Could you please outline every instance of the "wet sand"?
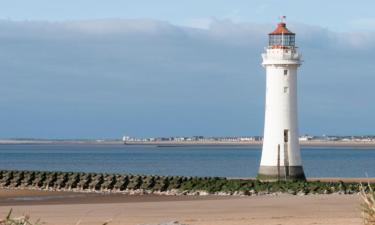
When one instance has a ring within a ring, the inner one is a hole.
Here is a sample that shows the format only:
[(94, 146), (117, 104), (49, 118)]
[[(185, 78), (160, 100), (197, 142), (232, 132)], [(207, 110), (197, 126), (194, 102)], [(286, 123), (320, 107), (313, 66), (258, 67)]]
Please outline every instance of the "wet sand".
[(163, 222), (176, 221), (190, 225), (244, 225), (267, 224), (276, 225), (335, 224), (358, 225), (362, 223), (359, 207), (360, 200), (358, 195), (321, 195), (299, 196), (286, 195), (274, 196), (232, 197), (208, 196), (157, 196), (153, 195), (135, 196), (116, 194), (109, 195), (62, 192), (28, 191), (19, 190), (9, 191), (0, 189), (0, 212), (3, 217), (11, 207), (16, 215), (29, 214), (35, 219), (41, 218), (46, 224), (65, 225), (75, 225), (79, 220), (81, 225), (88, 225), (101, 224), (108, 220), (112, 220), (110, 225), (121, 225), (156, 224)]
[(16, 190), (0, 189), (0, 206), (6, 206), (13, 205), (11, 206), (26, 205), (59, 205), (82, 204), (95, 204), (118, 203), (152, 202), (173, 201), (209, 200), (223, 198), (232, 198), (234, 197), (223, 196), (221, 197), (212, 195), (206, 196), (185, 196), (181, 195), (177, 196), (141, 195), (129, 195), (118, 193), (83, 193), (75, 192), (53, 191), (25, 190)]

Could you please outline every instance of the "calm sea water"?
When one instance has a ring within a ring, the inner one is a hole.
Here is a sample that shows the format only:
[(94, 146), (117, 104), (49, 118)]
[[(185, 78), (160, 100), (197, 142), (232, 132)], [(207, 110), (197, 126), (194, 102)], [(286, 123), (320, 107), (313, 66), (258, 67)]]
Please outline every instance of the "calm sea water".
[[(0, 169), (69, 171), (96, 172), (115, 172), (141, 174), (174, 175), (199, 176), (252, 177), (256, 176), (261, 155), (260, 147), (238, 146), (231, 146), (227, 147), (219, 146), (189, 147), (167, 147), (145, 146), (105, 145), (0, 145)], [(302, 154), (303, 162), (306, 175), (310, 177), (358, 177), (375, 177), (375, 149), (331, 148), (302, 148)]]

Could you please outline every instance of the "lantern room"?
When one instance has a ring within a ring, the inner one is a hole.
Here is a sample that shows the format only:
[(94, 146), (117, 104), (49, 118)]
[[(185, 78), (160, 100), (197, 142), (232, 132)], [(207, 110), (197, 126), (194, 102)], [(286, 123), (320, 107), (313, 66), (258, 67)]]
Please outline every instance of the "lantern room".
[(269, 47), (274, 48), (293, 48), (295, 45), (295, 34), (287, 29), (286, 24), (283, 22), (279, 22), (281, 23), (278, 23), (277, 27), (273, 32), (269, 33)]

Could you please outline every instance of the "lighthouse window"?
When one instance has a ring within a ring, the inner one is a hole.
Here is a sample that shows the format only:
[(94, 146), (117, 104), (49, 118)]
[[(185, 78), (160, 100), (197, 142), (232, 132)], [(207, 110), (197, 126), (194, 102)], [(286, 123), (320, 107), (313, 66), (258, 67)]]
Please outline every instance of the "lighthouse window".
[(284, 93), (288, 93), (288, 87), (284, 87)]
[(295, 46), (295, 35), (293, 34), (270, 34), (269, 37), (269, 45), (272, 46)]
[(288, 70), (284, 70), (284, 75), (287, 75), (288, 74)]

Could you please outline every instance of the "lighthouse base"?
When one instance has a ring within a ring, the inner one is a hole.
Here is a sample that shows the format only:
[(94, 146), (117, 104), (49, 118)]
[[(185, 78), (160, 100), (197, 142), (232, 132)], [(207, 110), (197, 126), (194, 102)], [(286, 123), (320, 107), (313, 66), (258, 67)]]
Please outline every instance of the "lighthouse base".
[(260, 166), (257, 178), (260, 180), (267, 181), (294, 181), (299, 180), (297, 181), (302, 181), (306, 180), (302, 166)]

